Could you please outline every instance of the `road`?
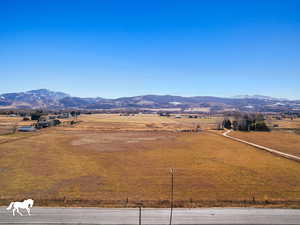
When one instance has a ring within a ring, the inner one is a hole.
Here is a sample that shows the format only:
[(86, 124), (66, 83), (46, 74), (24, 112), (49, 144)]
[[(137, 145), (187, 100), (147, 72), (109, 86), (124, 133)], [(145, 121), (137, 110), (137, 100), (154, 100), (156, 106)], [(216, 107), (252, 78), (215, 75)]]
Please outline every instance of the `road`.
[[(138, 224), (138, 209), (128, 208), (115, 209), (97, 208), (51, 208), (33, 207), (32, 212), (32, 216), (17, 216), (13, 217), (4, 207), (0, 207), (0, 224), (40, 224), (124, 224)], [(229, 224), (300, 224), (300, 210), (292, 209), (266, 209), (244, 208), (203, 208), (199, 209), (174, 209), (173, 213), (173, 224)], [(169, 209), (156, 209), (142, 208), (142, 224), (169, 224)]]
[(239, 142), (241, 142), (249, 145), (263, 150), (279, 156), (292, 160), (299, 162), (300, 162), (300, 157), (298, 157), (294, 155), (288, 154), (274, 149), (263, 146), (250, 142), (237, 138), (227, 135), (233, 130), (228, 130), (222, 134), (223, 136)]

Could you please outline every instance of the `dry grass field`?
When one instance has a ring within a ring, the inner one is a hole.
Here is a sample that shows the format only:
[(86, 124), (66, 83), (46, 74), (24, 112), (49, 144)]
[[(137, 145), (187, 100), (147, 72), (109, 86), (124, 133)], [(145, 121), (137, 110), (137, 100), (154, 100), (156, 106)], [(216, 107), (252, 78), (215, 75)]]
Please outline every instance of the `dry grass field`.
[(285, 131), (274, 131), (270, 132), (233, 132), (229, 134), (234, 137), (235, 137), (251, 142), (267, 147), (275, 149), (280, 151), (298, 156), (300, 156), (300, 135), (293, 132)]
[(133, 116), (121, 116), (118, 114), (95, 114), (93, 115), (82, 115), (79, 119), (85, 123), (81, 123), (79, 127), (77, 126), (80, 130), (85, 129), (89, 130), (91, 129), (100, 131), (109, 130), (109, 131), (114, 130), (132, 131), (133, 130), (138, 131), (147, 130), (151, 130), (178, 131), (184, 129), (196, 129), (197, 125), (204, 129), (216, 128), (216, 122), (222, 121), (222, 117), (198, 118), (188, 118), (184, 117), (180, 118), (170, 117), (165, 117), (159, 116), (155, 114), (140, 114)]
[(296, 118), (292, 120), (288, 118), (284, 118), (286, 119), (278, 120), (273, 119), (271, 122), (272, 124), (276, 124), (278, 125), (278, 129), (300, 129), (300, 118)]
[[(252, 201), (255, 196), (255, 202), (277, 201), (289, 207), (288, 201), (299, 201), (296, 205), (300, 202), (300, 164), (265, 152), (207, 131), (195, 133), (173, 132), (177, 130), (192, 127), (196, 123), (211, 124), (213, 119), (180, 119), (161, 117), (154, 115), (123, 116), (115, 115), (100, 115), (83, 115), (78, 119), (82, 122), (74, 126), (49, 128), (42, 131), (37, 135), (10, 142), (0, 144), (0, 199), (3, 205), (11, 200), (29, 198), (37, 199), (37, 203), (41, 205), (50, 205), (46, 200), (65, 199), (64, 203), (73, 201), (74, 205), (85, 205), (85, 201), (99, 201), (96, 206), (106, 206), (102, 201), (128, 202), (132, 205), (142, 200), (146, 206), (164, 207), (169, 199), (170, 181), (169, 168), (175, 168), (175, 194), (176, 206), (190, 207), (195, 206), (212, 206), (222, 202), (222, 206), (232, 206), (236, 202)], [(58, 202), (52, 202), (51, 205), (58, 205)], [(214, 203), (205, 205), (205, 201)]]
[(20, 117), (12, 117), (8, 116), (0, 115), (0, 144), (9, 141), (14, 141), (28, 136), (32, 136), (34, 134), (24, 133), (14, 133), (14, 129), (15, 131), (18, 126), (26, 125), (29, 125), (33, 122), (31, 121), (22, 121), (22, 118)]
[(0, 115), (0, 135), (11, 133), (11, 132), (13, 128), (13, 126), (15, 126), (20, 120), (20, 118), (15, 117), (11, 117)]

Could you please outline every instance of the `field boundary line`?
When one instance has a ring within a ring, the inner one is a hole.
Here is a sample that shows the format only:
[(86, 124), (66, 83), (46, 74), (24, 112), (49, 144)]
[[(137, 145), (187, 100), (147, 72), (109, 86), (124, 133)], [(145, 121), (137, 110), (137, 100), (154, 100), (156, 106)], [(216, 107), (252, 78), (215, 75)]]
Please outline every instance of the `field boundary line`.
[(293, 155), (282, 152), (274, 149), (263, 146), (250, 142), (234, 137), (227, 135), (233, 130), (228, 130), (221, 134), (225, 137), (239, 142), (241, 142), (247, 144), (256, 148), (261, 149), (276, 155), (292, 160), (299, 162), (300, 162), (300, 157)]

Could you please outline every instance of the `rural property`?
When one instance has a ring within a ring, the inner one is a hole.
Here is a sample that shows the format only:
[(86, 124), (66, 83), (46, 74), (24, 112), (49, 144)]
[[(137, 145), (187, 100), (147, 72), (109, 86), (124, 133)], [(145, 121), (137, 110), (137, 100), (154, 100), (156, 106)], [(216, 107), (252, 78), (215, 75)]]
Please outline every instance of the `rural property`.
[[(34, 198), (37, 205), (48, 206), (88, 206), (111, 207), (134, 207), (140, 204), (146, 207), (169, 207), (170, 193), (170, 168), (175, 168), (174, 191), (174, 207), (227, 206), (300, 207), (300, 163), (280, 157), (222, 136), (221, 131), (215, 130), (216, 124), (224, 118), (216, 117), (188, 118), (165, 117), (154, 114), (121, 115), (117, 114), (82, 114), (75, 125), (67, 124), (44, 129), (36, 132), (6, 134), (0, 135), (0, 204), (5, 205), (14, 199)], [(233, 131), (231, 135), (292, 154), (300, 156), (300, 135), (280, 130), (270, 132), (247, 132)], [(19, 118), (4, 116), (0, 116), (1, 124), (15, 124)], [(196, 125), (202, 129), (195, 132), (190, 132)], [(299, 126), (299, 119), (294, 119), (293, 126)], [(23, 126), (26, 122), (19, 121)]]

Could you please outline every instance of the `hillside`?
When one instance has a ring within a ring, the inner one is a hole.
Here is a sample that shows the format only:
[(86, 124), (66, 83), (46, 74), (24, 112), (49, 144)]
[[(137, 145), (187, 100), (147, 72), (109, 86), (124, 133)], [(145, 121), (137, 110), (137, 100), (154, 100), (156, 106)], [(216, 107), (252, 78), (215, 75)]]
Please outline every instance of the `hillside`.
[(25, 92), (13, 93), (8, 93), (0, 95), (0, 105), (3, 109), (3, 107), (8, 108), (48, 108), (59, 107), (61, 106), (60, 101), (60, 100), (69, 96), (68, 94), (61, 92), (56, 92), (45, 89), (41, 89), (37, 90), (33, 90)]
[(123, 97), (114, 99), (96, 98), (86, 98), (74, 97), (68, 94), (61, 92), (56, 92), (45, 89), (39, 89), (25, 92), (1, 94), (0, 97), (0, 108), (11, 109), (37, 108), (60, 109), (85, 109), (89, 110), (102, 109), (117, 109), (121, 108), (142, 109), (172, 109), (194, 111), (201, 111), (205, 112), (212, 111), (223, 111), (238, 110), (243, 111), (266, 112), (289, 111), (300, 110), (300, 101), (294, 101), (263, 96), (256, 95), (252, 96), (247, 95), (230, 98), (207, 96), (184, 97), (180, 96), (164, 95), (149, 95), (129, 97)]

